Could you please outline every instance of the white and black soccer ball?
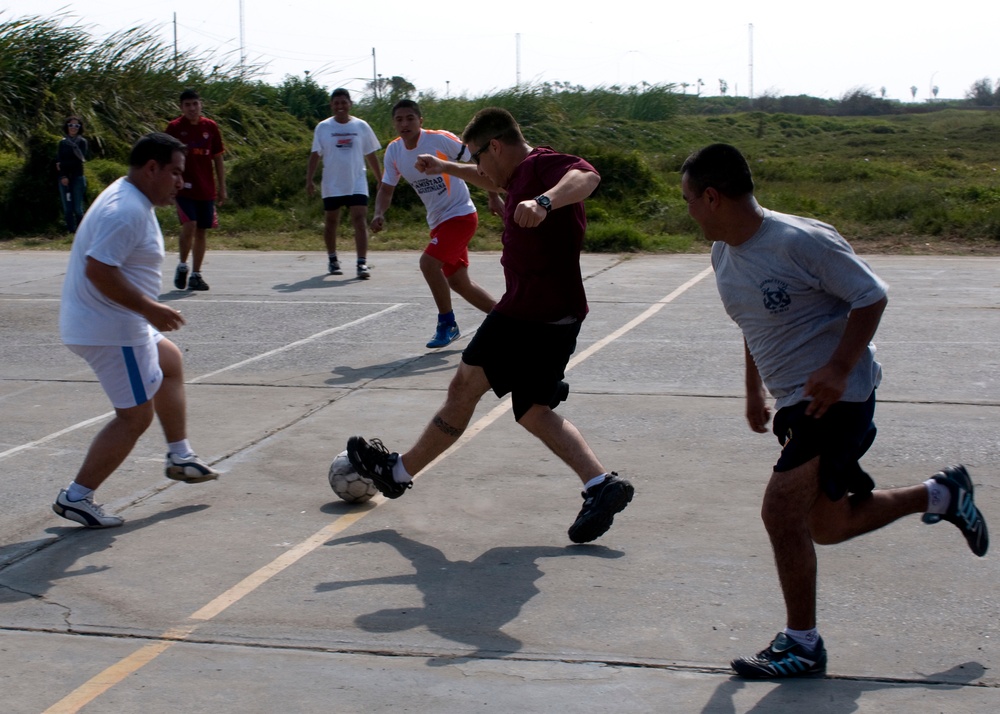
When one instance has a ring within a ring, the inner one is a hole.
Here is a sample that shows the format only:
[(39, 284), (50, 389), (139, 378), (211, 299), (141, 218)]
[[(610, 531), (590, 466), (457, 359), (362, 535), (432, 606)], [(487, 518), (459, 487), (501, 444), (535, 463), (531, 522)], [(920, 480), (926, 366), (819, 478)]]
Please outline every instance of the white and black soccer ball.
[(373, 482), (356, 471), (352, 465), (345, 450), (336, 456), (329, 468), (328, 477), (331, 488), (338, 497), (349, 503), (362, 503), (368, 501), (378, 492)]

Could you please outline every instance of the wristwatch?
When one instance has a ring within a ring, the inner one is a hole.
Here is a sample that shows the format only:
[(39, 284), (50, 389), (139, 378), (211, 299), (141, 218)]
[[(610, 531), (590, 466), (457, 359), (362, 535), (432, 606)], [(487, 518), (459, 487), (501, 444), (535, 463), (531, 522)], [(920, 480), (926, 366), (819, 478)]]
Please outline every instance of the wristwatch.
[(550, 212), (552, 208), (551, 200), (546, 195), (542, 194), (534, 198), (534, 199), (539, 205), (545, 209), (546, 213)]

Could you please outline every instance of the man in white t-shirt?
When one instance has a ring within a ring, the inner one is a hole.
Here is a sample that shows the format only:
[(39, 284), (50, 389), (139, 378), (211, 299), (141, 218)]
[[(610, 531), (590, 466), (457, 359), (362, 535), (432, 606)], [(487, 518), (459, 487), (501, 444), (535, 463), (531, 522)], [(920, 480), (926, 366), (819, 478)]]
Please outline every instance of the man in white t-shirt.
[[(384, 215), (390, 206), (396, 185), (402, 177), (412, 186), (426, 207), (431, 239), (420, 259), (420, 267), (438, 309), (437, 325), (434, 337), (427, 344), (428, 349), (444, 347), (461, 336), (451, 303), (451, 289), (477, 308), (488, 314), (496, 303), (495, 299), (468, 276), (468, 245), (478, 226), (478, 216), (466, 183), (457, 177), (446, 175), (429, 176), (415, 167), (419, 154), (433, 154), (444, 160), (468, 160), (469, 153), (463, 142), (450, 131), (422, 129), (423, 117), (416, 102), (404, 98), (392, 107), (393, 123), (398, 135), (385, 149), (383, 177), (376, 198), (371, 230), (376, 233), (385, 227)], [(503, 204), (497, 193), (490, 193), (490, 209), (502, 213)]]
[(93, 492), (120, 466), (157, 415), (168, 443), (166, 476), (192, 484), (216, 479), (219, 474), (194, 454), (187, 440), (183, 362), (180, 350), (160, 333), (179, 329), (185, 322), (180, 312), (159, 301), (164, 244), (154, 207), (171, 205), (183, 185), (186, 145), (163, 132), (143, 136), (131, 150), (128, 175), (114, 182), (97, 198), (76, 233), (67, 268), (60, 308), (60, 334), (68, 348), (88, 362), (113, 405), (116, 414), (94, 439), (73, 482), (59, 493), (52, 509), (59, 515), (92, 528), (115, 527), (125, 522), (121, 517), (105, 513), (93, 500)]
[(350, 115), (352, 104), (348, 90), (339, 87), (332, 92), (330, 103), (332, 116), (316, 126), (306, 174), (306, 194), (311, 197), (315, 190), (313, 179), (321, 158), (323, 163), (321, 189), (325, 213), (324, 238), (328, 254), (328, 273), (335, 275), (342, 274), (336, 247), (337, 233), (343, 207), (347, 206), (354, 231), (357, 254), (357, 278), (368, 279), (370, 275), (366, 260), (368, 243), (367, 224), (368, 187), (365, 164), (371, 167), (377, 181), (381, 181), (381, 170), (375, 152), (382, 147), (370, 126), (364, 121)]

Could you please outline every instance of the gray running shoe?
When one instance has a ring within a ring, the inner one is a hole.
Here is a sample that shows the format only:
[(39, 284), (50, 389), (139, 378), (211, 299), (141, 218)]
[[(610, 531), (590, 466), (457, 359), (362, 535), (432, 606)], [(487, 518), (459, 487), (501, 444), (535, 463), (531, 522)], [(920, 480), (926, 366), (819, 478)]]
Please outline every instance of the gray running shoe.
[(103, 528), (118, 527), (124, 524), (124, 519), (118, 516), (106, 514), (103, 510), (101, 505), (95, 504), (91, 495), (79, 501), (69, 501), (66, 489), (61, 489), (52, 507), (53, 511), (58, 515), (69, 520), (74, 521), (90, 528)]
[(213, 469), (196, 455), (181, 457), (173, 453), (168, 453), (166, 457), (166, 476), (171, 479), (191, 484), (200, 483), (217, 479), (220, 474)]

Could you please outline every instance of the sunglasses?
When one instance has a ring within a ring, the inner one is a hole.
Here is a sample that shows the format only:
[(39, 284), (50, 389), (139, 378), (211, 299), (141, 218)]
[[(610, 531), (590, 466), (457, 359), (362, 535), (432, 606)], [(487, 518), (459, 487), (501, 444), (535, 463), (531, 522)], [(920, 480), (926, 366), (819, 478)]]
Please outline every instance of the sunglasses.
[(71, 124), (67, 124), (67, 128), (81, 128), (82, 126), (81, 124), (75, 123), (69, 123)]
[(480, 158), (481, 154), (489, 148), (493, 140), (498, 140), (501, 135), (499, 135), (494, 137), (487, 142), (476, 151), (471, 154), (470, 153), (470, 157), (477, 167), (480, 162)]

